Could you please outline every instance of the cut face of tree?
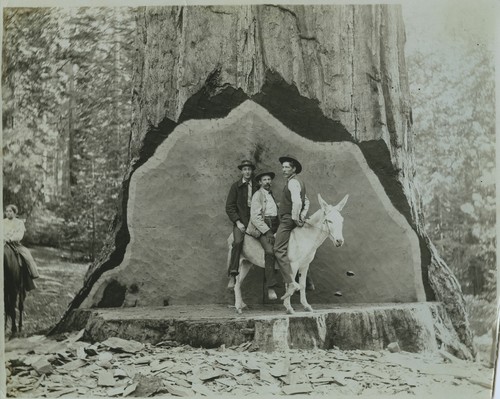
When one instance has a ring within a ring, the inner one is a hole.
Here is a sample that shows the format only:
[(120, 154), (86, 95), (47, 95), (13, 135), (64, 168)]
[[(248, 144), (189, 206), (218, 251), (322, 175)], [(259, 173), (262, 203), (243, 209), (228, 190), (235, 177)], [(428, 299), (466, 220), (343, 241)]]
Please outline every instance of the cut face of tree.
[[(278, 158), (283, 154), (294, 153), (302, 162), (304, 169), (300, 176), (306, 183), (312, 213), (319, 209), (316, 194), (320, 193), (333, 206), (349, 193), (349, 202), (344, 209), (344, 247), (338, 248), (329, 240), (321, 247), (310, 268), (317, 290), (308, 294), (312, 303), (341, 302), (333, 296), (339, 288), (343, 291), (342, 303), (414, 302), (425, 300), (421, 270), (421, 261), (418, 237), (406, 220), (393, 206), (376, 175), (369, 167), (357, 145), (349, 142), (317, 143), (301, 137), (288, 129), (260, 106), (247, 100), (223, 119), (188, 121), (176, 128), (150, 159), (133, 174), (130, 185), (127, 220), (131, 239), (123, 264), (103, 275), (84, 305), (95, 306), (102, 300), (104, 289), (110, 281), (117, 281), (123, 286), (138, 285), (138, 292), (127, 291), (124, 301), (125, 305), (158, 306), (165, 304), (185, 304), (222, 303), (226, 301), (227, 237), (233, 228), (224, 211), (224, 207), (229, 185), (241, 177), (236, 165), (251, 152), (257, 157), (259, 170), (273, 170), (278, 174), (273, 183), (273, 191), (278, 202), (285, 183)], [(251, 282), (245, 282), (246, 302), (262, 302), (262, 275), (258, 269), (256, 277)], [(357, 278), (351, 279), (344, 274), (347, 269), (357, 270)]]

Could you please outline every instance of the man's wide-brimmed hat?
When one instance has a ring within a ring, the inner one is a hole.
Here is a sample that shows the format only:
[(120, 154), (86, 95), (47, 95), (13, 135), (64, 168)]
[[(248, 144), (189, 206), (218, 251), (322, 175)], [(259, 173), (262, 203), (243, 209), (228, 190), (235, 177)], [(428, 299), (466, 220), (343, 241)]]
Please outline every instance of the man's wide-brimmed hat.
[(302, 166), (295, 156), (291, 155), (286, 155), (279, 158), (279, 162), (282, 164), (283, 162), (292, 161), (296, 165), (296, 169), (295, 173), (298, 174), (302, 171)]
[(265, 176), (270, 176), (272, 180), (273, 179), (275, 178), (275, 173), (273, 172), (265, 172), (258, 174), (255, 178), (255, 179), (258, 183), (262, 177)]
[(249, 160), (244, 160), (238, 167), (241, 171), (242, 169), (242, 168), (247, 166), (252, 168), (254, 171), (256, 168), (256, 166)]

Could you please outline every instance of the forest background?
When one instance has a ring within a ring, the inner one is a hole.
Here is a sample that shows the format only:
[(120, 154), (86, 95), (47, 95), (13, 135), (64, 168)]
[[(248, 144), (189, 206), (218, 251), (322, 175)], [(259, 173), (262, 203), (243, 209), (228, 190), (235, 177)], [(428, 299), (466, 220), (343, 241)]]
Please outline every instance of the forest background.
[[(25, 245), (47, 246), (70, 251), (72, 259), (91, 263), (96, 259), (111, 230), (119, 201), (121, 184), (128, 164), (128, 148), (132, 119), (132, 95), (135, 48), (135, 8), (4, 8), (2, 87), (3, 168), (3, 202), (17, 204), (27, 227)], [(496, 298), (495, 116), (494, 21), (483, 3), (459, 1), (452, 8), (433, 2), (432, 13), (426, 11), (426, 2), (403, 6), (407, 34), (406, 57), (412, 102), (413, 128), (417, 174), (427, 231), (444, 259), (456, 275), (466, 296), (470, 312), (485, 320), (494, 320), (494, 307), (490, 306)]]

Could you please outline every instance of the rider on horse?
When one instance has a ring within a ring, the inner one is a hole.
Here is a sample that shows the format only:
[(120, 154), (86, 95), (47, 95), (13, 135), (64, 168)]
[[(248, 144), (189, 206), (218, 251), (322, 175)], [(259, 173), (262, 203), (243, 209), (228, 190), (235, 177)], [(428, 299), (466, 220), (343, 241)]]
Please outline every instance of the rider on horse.
[(27, 267), (29, 274), (25, 287), (27, 291), (34, 289), (36, 286), (33, 280), (39, 277), (39, 275), (36, 263), (29, 250), (20, 243), (24, 235), (25, 231), (24, 222), (20, 219), (17, 218), (18, 210), (17, 206), (11, 204), (7, 206), (5, 211), (6, 217), (3, 222), (4, 236), (4, 245), (8, 245), (24, 262), (23, 262)]

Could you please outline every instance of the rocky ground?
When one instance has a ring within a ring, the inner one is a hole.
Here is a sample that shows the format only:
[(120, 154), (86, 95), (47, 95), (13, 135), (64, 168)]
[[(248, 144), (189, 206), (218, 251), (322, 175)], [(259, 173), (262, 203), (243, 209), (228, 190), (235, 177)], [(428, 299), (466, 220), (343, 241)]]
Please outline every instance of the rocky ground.
[(395, 397), (428, 398), (432, 397), (473, 398), (490, 398), (493, 370), (480, 362), (468, 362), (460, 360), (444, 352), (419, 354), (398, 351), (397, 345), (390, 351), (293, 350), (271, 353), (253, 351), (250, 343), (228, 348), (222, 347), (210, 350), (178, 345), (170, 341), (154, 345), (113, 338), (100, 342), (90, 343), (81, 341), (83, 332), (65, 335), (55, 340), (40, 336), (13, 339), (6, 343), (5, 356), (7, 368), (7, 393), (9, 397), (103, 397), (198, 396), (229, 395), (233, 396), (254, 395), (263, 396), (296, 394), (309, 396), (324, 395), (337, 398), (358, 397)]

